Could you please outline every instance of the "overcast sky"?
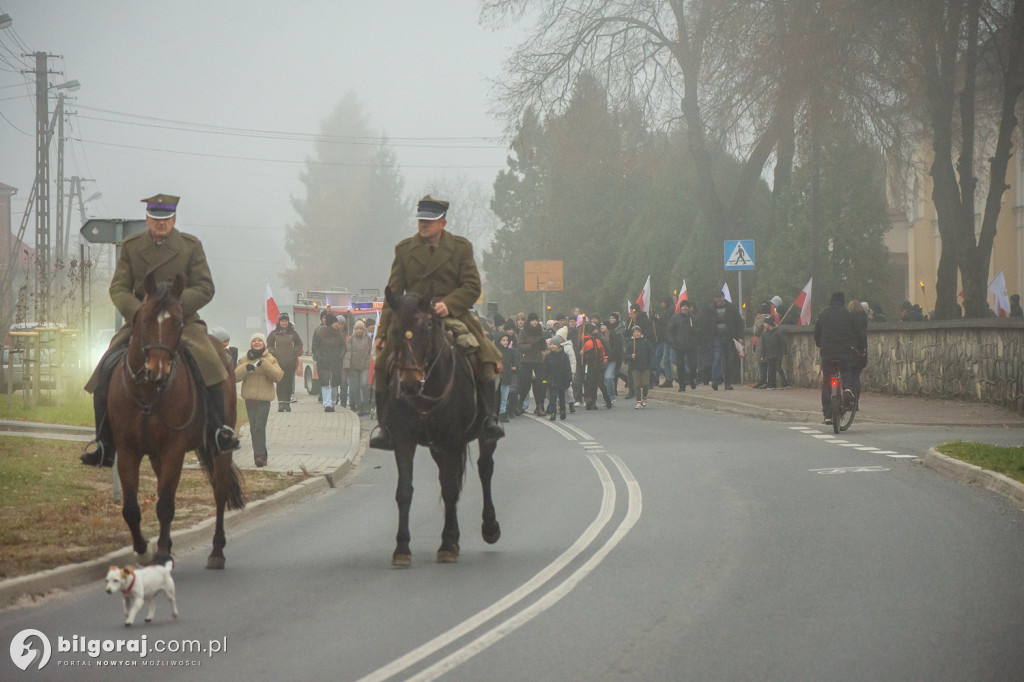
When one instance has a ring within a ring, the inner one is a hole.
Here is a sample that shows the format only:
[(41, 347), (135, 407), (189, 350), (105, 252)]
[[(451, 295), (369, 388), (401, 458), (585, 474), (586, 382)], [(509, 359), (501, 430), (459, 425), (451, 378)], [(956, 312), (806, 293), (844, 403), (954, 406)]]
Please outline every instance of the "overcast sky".
[[(500, 136), (503, 125), (489, 114), (490, 80), (497, 77), (521, 32), (519, 28), (496, 31), (478, 25), (478, 0), (305, 0), (295, 3), (272, 3), (255, 0), (177, 0), (173, 3), (117, 0), (0, 0), (0, 13), (10, 14), (14, 24), (0, 33), (0, 182), (18, 188), (11, 223), (20, 224), (34, 176), (35, 123), (34, 78), (20, 70), (34, 68), (34, 60), (21, 53), (43, 51), (64, 57), (49, 59), (51, 86), (74, 78), (82, 84), (70, 103), (76, 112), (65, 151), (65, 175), (92, 178), (84, 194), (103, 193), (86, 207), (91, 217), (142, 218), (141, 198), (160, 192), (182, 196), (177, 226), (203, 239), (219, 292), (208, 317), (243, 308), (251, 315), (261, 308), (265, 278), (279, 292), (278, 273), (291, 264), (282, 249), (284, 227), (297, 219), (289, 199), (305, 194), (298, 176), (313, 147), (308, 139), (260, 139), (249, 131), (314, 134), (341, 97), (351, 90), (363, 104), (370, 127), (389, 136), (411, 195), (436, 178), (460, 176), (488, 187), (504, 164), (507, 144)], [(229, 329), (241, 336), (240, 322), (231, 319)], [(34, 244), (32, 221), (25, 241)], [(72, 233), (78, 229), (77, 208)]]

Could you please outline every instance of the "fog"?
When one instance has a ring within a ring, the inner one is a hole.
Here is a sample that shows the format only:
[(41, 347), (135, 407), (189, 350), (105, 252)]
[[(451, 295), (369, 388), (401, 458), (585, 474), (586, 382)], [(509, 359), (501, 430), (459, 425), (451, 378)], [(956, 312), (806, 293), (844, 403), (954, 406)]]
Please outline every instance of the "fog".
[[(181, 196), (177, 228), (202, 238), (218, 292), (202, 315), (209, 323), (226, 326), (236, 341), (247, 338), (262, 315), (266, 280), (281, 306), (294, 302), (294, 293), (283, 288), (277, 275), (292, 264), (283, 248), (285, 227), (297, 219), (290, 198), (305, 195), (299, 178), (321, 122), (348, 91), (358, 96), (372, 129), (388, 135), (404, 176), (406, 193), (415, 198), (441, 178), (461, 178), (488, 188), (507, 157), (500, 123), (489, 114), (490, 84), (519, 36), (512, 30), (495, 31), (478, 25), (478, 0), (393, 0), (371, 3), (348, 0), (311, 0), (290, 4), (240, 0), (182, 0), (172, 3), (96, 0), (86, 3), (49, 0), (0, 0), (0, 13), (9, 14), (14, 24), (0, 33), (0, 182), (19, 189), (12, 201), (12, 230), (20, 225), (35, 175), (35, 89), (31, 51), (49, 52), (50, 84), (79, 80), (82, 88), (69, 94), (64, 175), (88, 178), (82, 196), (103, 195), (85, 205), (89, 217), (142, 219), (142, 198), (161, 192)], [(94, 328), (113, 327), (113, 310), (106, 298), (96, 301)], [(94, 247), (93, 254), (111, 263), (111, 247)], [(74, 246), (80, 223), (76, 204), (71, 232)], [(33, 214), (24, 241), (34, 245)], [(352, 283), (351, 287), (384, 286), (386, 271), (378, 283)], [(51, 163), (51, 178), (56, 178), (55, 154)]]

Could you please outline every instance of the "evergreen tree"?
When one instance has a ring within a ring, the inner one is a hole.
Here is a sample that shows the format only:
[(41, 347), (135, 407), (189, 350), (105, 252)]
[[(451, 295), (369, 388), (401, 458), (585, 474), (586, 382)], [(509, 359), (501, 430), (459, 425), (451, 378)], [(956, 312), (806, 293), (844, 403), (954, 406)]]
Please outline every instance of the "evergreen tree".
[(322, 136), (314, 143), (314, 158), (308, 160), (300, 178), (306, 189), (306, 197), (291, 199), (300, 220), (287, 228), (286, 249), (296, 266), (283, 272), (283, 281), (294, 290), (382, 288), (387, 280), (395, 243), (406, 235), (409, 218), (408, 202), (403, 198), (403, 180), (398, 171), (393, 152), (384, 138), (377, 138), (370, 129), (356, 96), (349, 92), (321, 125)]

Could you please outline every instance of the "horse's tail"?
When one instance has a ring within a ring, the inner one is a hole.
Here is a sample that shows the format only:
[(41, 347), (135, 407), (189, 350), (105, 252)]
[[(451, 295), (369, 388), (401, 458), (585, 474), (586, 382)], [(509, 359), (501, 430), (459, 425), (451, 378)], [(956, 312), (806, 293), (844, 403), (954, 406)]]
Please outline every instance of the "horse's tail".
[[(232, 510), (244, 509), (246, 503), (245, 495), (242, 487), (238, 468), (232, 463), (225, 473), (227, 490), (227, 509)], [(201, 466), (212, 486), (216, 490), (219, 483), (215, 475), (215, 455), (205, 447), (201, 447), (196, 452)]]

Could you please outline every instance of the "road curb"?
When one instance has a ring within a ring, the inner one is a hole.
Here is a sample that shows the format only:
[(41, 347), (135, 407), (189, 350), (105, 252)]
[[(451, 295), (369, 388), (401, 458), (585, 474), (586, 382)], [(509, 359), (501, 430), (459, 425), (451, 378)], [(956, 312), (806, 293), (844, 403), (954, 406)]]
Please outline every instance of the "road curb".
[(975, 465), (952, 458), (942, 454), (930, 447), (923, 460), (924, 465), (933, 470), (963, 483), (979, 485), (1009, 499), (1024, 508), (1024, 484), (1014, 480), (1002, 474), (981, 468)]
[[(135, 552), (129, 545), (95, 559), (0, 581), (0, 610), (29, 606), (57, 591), (65, 591), (103, 579), (110, 565), (122, 565), (137, 562)], [(345, 459), (337, 469), (305, 480), (264, 499), (247, 504), (244, 509), (225, 513), (225, 532), (236, 529), (278, 510), (335, 487), (352, 469), (360, 455), (363, 445), (361, 437), (355, 437)], [(211, 546), (215, 518), (211, 517), (193, 526), (172, 533), (175, 550), (189, 551), (202, 545)]]

